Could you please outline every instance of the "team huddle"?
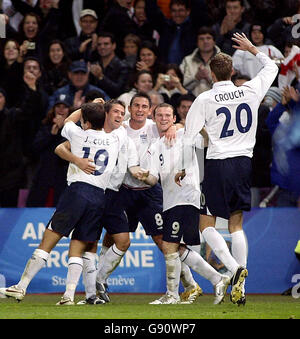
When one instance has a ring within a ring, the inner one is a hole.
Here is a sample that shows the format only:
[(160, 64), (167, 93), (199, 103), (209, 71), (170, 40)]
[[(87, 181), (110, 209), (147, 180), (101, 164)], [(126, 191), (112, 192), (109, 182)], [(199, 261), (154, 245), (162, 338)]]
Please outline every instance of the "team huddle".
[[(119, 264), (130, 244), (129, 232), (135, 232), (139, 222), (164, 255), (166, 267), (166, 293), (150, 304), (167, 304), (192, 303), (203, 292), (192, 276), (191, 269), (210, 281), (215, 291), (214, 304), (221, 304), (231, 283), (230, 299), (235, 304), (246, 304), (245, 281), (247, 274), (247, 242), (242, 228), (243, 212), (251, 209), (251, 160), (255, 139), (258, 106), (277, 75), (278, 67), (269, 57), (258, 51), (245, 36), (237, 33), (233, 38), (236, 48), (254, 54), (263, 67), (257, 76), (237, 89), (231, 81), (232, 69), (232, 58), (223, 53), (217, 54), (210, 63), (211, 72), (214, 83), (213, 88), (199, 95), (190, 108), (184, 125), (175, 123), (174, 106), (164, 103), (155, 107), (152, 119), (148, 119), (151, 103), (149, 96), (143, 93), (134, 94), (128, 107), (130, 119), (124, 122), (125, 106), (119, 99), (105, 102), (98, 98), (92, 103), (85, 104), (66, 119), (62, 134), (68, 141), (58, 146), (55, 151), (57, 155), (70, 162), (67, 176), (68, 184), (46, 229), (42, 241), (29, 260), (19, 282), (15, 285), (0, 289), (0, 293), (21, 301), (24, 297), (29, 283), (45, 264), (51, 251), (62, 237), (72, 233), (69, 249), (68, 269), (65, 293), (56, 305), (73, 305), (76, 288), (82, 273), (86, 296), (80, 303), (102, 304), (110, 301), (106, 282), (109, 276)], [(205, 261), (200, 254), (192, 249), (194, 245), (200, 245), (199, 228), (204, 239), (227, 269), (226, 274), (221, 274)], [(232, 248), (230, 252), (224, 239), (215, 229), (216, 217), (227, 218), (232, 240)], [(203, 181), (200, 186), (199, 167), (195, 149), (207, 147), (207, 151)], [(99, 258), (99, 267), (96, 267), (97, 247), (103, 228), (106, 232)], [(179, 296), (180, 280), (185, 291)]]

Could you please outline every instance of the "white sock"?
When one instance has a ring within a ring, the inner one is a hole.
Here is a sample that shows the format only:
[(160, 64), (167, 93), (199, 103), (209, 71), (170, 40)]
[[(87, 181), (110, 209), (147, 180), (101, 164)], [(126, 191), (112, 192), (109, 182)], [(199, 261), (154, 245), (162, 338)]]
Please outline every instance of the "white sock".
[(49, 256), (49, 253), (45, 251), (40, 249), (36, 249), (33, 253), (31, 257), (27, 262), (26, 266), (19, 282), (17, 285), (17, 287), (26, 291), (26, 290), (28, 286), (31, 281), (40, 270), (41, 269), (46, 265), (47, 260)]
[(225, 240), (224, 239), (220, 233), (213, 227), (206, 227), (202, 233), (202, 234), (205, 240), (215, 254), (219, 259), (226, 267), (228, 270), (234, 274), (239, 266), (239, 265), (236, 261), (231, 255)]
[(218, 272), (209, 264), (203, 259), (201, 255), (189, 249), (186, 249), (183, 253), (180, 258), (180, 260), (186, 264), (196, 272), (211, 282), (213, 286), (217, 284), (221, 279), (221, 274)]
[(178, 293), (180, 278), (181, 266), (181, 262), (179, 258), (179, 254), (180, 253), (176, 252), (174, 253), (168, 254), (163, 257), (165, 257), (166, 267), (167, 292), (176, 298), (180, 298)]
[(96, 285), (97, 265), (97, 261), (98, 257), (96, 253), (88, 252), (84, 252), (82, 259), (83, 259), (83, 269), (82, 273), (83, 279), (83, 283), (85, 287), (86, 299), (90, 298), (92, 296), (96, 295)]
[[(243, 230), (241, 230), (231, 233), (231, 236), (232, 242), (231, 249), (232, 255), (238, 263), (240, 265), (246, 268), (247, 264), (248, 250), (248, 245), (246, 236)], [(244, 280), (242, 289), (245, 291), (245, 280)]]
[(117, 248), (115, 244), (113, 244), (107, 251), (103, 257), (102, 260), (102, 265), (99, 267), (96, 278), (97, 282), (101, 283), (105, 283), (110, 274), (113, 272), (120, 262), (125, 253)]
[(231, 236), (232, 242), (231, 249), (232, 255), (240, 266), (246, 267), (247, 264), (248, 248), (247, 240), (243, 230), (241, 230), (230, 234), (232, 235)]
[(68, 263), (68, 270), (66, 284), (66, 290), (64, 294), (64, 297), (68, 297), (73, 301), (74, 299), (75, 291), (81, 275), (83, 267), (83, 259), (80, 257), (70, 257)]
[(181, 268), (180, 279), (185, 290), (190, 290), (196, 287), (197, 284), (193, 277), (193, 276), (190, 269), (188, 265), (187, 265), (183, 262), (181, 262)]
[(102, 244), (101, 250), (99, 254), (98, 270), (100, 270), (102, 267), (104, 260), (104, 256), (108, 250), (110, 248), (108, 247), (107, 247), (103, 245)]

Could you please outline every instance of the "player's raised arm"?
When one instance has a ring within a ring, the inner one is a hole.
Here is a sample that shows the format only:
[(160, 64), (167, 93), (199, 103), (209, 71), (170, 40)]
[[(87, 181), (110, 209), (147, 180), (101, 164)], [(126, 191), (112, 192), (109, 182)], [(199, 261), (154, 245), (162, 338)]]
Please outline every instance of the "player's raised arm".
[(232, 39), (233, 41), (237, 43), (237, 45), (233, 45), (234, 48), (244, 51), (247, 51), (255, 55), (259, 53), (259, 51), (251, 42), (244, 33), (240, 34), (241, 33), (234, 33)]
[(263, 67), (257, 75), (256, 77), (249, 81), (244, 84), (248, 87), (252, 88), (255, 92), (260, 101), (262, 100), (275, 79), (277, 75), (278, 71), (278, 67), (275, 63), (274, 60), (270, 59), (267, 55), (257, 49), (248, 39), (244, 33), (240, 34), (236, 32), (231, 39), (236, 43), (235, 48), (240, 50), (247, 51), (255, 55)]

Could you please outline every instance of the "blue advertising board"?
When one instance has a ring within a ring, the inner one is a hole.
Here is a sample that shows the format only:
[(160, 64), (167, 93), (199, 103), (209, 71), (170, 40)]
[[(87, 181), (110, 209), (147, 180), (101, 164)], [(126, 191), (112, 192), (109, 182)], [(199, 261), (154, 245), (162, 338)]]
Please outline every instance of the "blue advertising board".
[[(295, 258), (294, 249), (300, 237), (300, 210), (295, 208), (267, 208), (265, 209), (253, 209), (250, 213), (245, 213), (244, 222), (244, 228), (248, 241), (249, 250), (248, 265), (249, 276), (246, 287), (248, 293), (281, 293), (300, 280), (300, 262)], [(52, 208), (14, 208), (9, 209), (0, 209), (0, 286), (9, 286), (18, 282), (28, 259), (39, 244), (48, 221), (54, 211)], [(165, 267), (163, 255), (155, 245), (150, 237), (146, 235), (141, 225), (136, 232), (131, 234), (131, 245), (118, 268), (114, 271), (108, 280), (109, 289), (113, 293), (164, 293), (166, 289), (165, 278)], [(68, 250), (69, 238), (63, 238), (52, 251), (46, 265), (32, 281), (28, 288), (27, 293), (40, 293), (63, 292), (65, 288), (65, 281), (67, 273)], [(212, 293), (213, 289), (209, 281), (194, 273), (195, 278), (206, 293)], [(81, 279), (76, 292), (84, 292), (84, 286)], [(99, 240), (98, 254), (101, 247), (101, 239)]]

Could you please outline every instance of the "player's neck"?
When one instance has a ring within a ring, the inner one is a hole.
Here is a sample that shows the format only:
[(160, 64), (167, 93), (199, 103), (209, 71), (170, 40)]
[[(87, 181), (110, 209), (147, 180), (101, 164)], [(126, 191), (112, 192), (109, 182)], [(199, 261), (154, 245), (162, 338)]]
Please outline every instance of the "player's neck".
[(142, 122), (137, 121), (130, 119), (129, 122), (129, 126), (133, 129), (137, 130), (145, 126), (146, 122), (146, 120)]

